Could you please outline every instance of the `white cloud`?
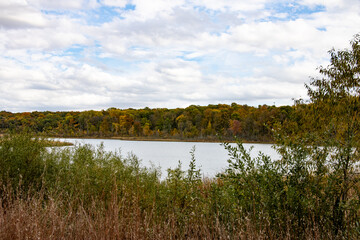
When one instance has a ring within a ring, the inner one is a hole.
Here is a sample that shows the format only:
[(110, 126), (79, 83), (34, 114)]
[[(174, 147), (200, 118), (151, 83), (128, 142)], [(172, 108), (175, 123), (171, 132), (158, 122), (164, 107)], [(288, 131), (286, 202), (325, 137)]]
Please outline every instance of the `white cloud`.
[(243, 12), (251, 11), (262, 10), (267, 0), (257, 0), (247, 1), (241, 0), (237, 1), (227, 0), (217, 1), (219, 0), (200, 0), (195, 3), (199, 5), (203, 6), (209, 9), (221, 11), (229, 10), (232, 11), (245, 11)]
[(38, 0), (27, 0), (28, 4), (36, 7), (42, 9), (54, 10), (71, 9), (79, 9), (86, 8), (86, 4), (89, 2), (85, 0)]
[[(112, 107), (182, 107), (192, 104), (226, 103), (237, 102), (244, 104), (292, 104), (291, 99), (306, 95), (303, 84), (308, 81), (308, 76), (317, 75), (316, 66), (328, 64), (328, 50), (332, 47), (339, 49), (349, 47), (349, 41), (357, 31), (360, 24), (359, 5), (355, 0), (333, 0), (295, 1), (315, 11), (319, 5), (324, 5), (324, 10), (314, 13), (304, 11), (295, 17), (291, 10), (277, 11), (273, 4), (289, 4), (286, 0), (222, 1), (210, 0), (193, 2), (184, 0), (159, 0), (155, 1), (141, 0), (76, 0), (53, 1), (37, 0), (0, 1), (0, 107), (10, 111), (43, 110), (98, 109)], [(135, 5), (135, 9), (125, 10), (126, 3)]]
[(38, 10), (27, 5), (25, 1), (21, 1), (9, 2), (5, 1), (5, 2), (0, 3), (0, 26), (4, 28), (13, 28), (36, 27), (44, 27), (47, 23), (47, 19), (43, 17), (41, 13)]
[(129, 2), (128, 0), (102, 0), (102, 2), (101, 0), (102, 4), (109, 6), (118, 7), (122, 7), (122, 8), (126, 6)]
[(6, 49), (28, 49), (51, 50), (63, 50), (75, 44), (88, 44), (90, 43), (89, 39), (85, 36), (84, 30), (82, 34), (82, 32), (77, 30), (84, 28), (78, 22), (68, 19), (64, 18), (60, 19), (55, 18), (53, 19), (48, 19), (46, 26), (39, 28), (13, 29), (9, 30), (5, 29), (0, 29), (0, 38), (3, 44)]
[(158, 17), (162, 17), (169, 18), (172, 13), (174, 8), (182, 6), (185, 2), (185, 0), (170, 0), (172, 1), (164, 0), (149, 1), (147, 0), (132, 0), (132, 5), (133, 3), (136, 7), (134, 11), (133, 11), (128, 15), (125, 17), (133, 19), (137, 21), (143, 21), (151, 19)]

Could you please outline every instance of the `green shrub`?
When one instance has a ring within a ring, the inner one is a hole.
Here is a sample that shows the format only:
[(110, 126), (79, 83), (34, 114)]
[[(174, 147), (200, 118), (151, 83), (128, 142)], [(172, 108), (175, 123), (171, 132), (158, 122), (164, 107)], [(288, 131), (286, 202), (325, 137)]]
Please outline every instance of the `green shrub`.
[(40, 189), (42, 185), (42, 177), (44, 176), (46, 169), (48, 163), (44, 159), (45, 149), (43, 146), (42, 139), (33, 136), (27, 133), (20, 135), (5, 135), (0, 142), (0, 179), (2, 184), (9, 184), (16, 188), (20, 188), (26, 191), (32, 188), (36, 190)]
[[(25, 134), (7, 136), (0, 142), (0, 169), (1, 173), (0, 206), (5, 207), (17, 202), (22, 205), (35, 198), (36, 207), (39, 211), (56, 203), (57, 214), (77, 220), (70, 215), (75, 213), (83, 216), (82, 221), (97, 222), (104, 218), (114, 227), (106, 231), (119, 233), (121, 226), (128, 226), (134, 236), (140, 232), (166, 238), (184, 239), (189, 238), (197, 239), (226, 238), (234, 239), (245, 238), (313, 239), (336, 238), (356, 239), (359, 235), (359, 192), (358, 176), (353, 176), (345, 204), (336, 201), (340, 190), (338, 181), (342, 179), (338, 172), (328, 160), (331, 156), (331, 148), (308, 146), (301, 139), (285, 138), (286, 144), (276, 147), (282, 158), (276, 161), (263, 154), (253, 158), (240, 142), (235, 145), (223, 143), (229, 154), (229, 165), (224, 172), (211, 179), (202, 179), (200, 170), (196, 167), (195, 148), (190, 151), (191, 160), (187, 170), (182, 170), (180, 161), (178, 167), (168, 170), (168, 175), (164, 181), (160, 180), (159, 168), (141, 168), (141, 161), (133, 154), (124, 157), (117, 153), (104, 151), (104, 146), (76, 145), (72, 147), (46, 148), (42, 139)], [(338, 208), (346, 213), (342, 220), (343, 228), (334, 232)], [(15, 198), (9, 197), (9, 190), (16, 193)], [(163, 233), (158, 229), (167, 229)], [(5, 215), (0, 211), (0, 218)], [(117, 225), (120, 221), (123, 225)]]

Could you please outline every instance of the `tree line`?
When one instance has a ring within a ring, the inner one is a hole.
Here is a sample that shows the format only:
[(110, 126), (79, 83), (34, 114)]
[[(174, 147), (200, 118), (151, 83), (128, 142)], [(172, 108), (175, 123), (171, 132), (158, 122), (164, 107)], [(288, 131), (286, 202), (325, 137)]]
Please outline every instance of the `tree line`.
[(186, 108), (180, 108), (172, 109), (162, 108), (124, 109), (110, 108), (106, 110), (98, 111), (93, 110), (77, 112), (78, 111), (58, 112), (31, 112), (13, 113), (5, 111), (0, 112), (0, 131), (4, 133), (11, 132), (18, 132), (26, 130), (37, 133), (42, 133), (51, 136), (74, 137), (130, 137), (153, 138), (185, 139), (196, 140), (219, 140), (219, 136), (223, 139), (228, 140), (233, 138), (234, 136), (245, 141), (258, 141), (267, 142), (272, 141), (272, 132), (276, 124), (281, 124), (292, 119), (295, 112), (295, 106), (277, 106), (260, 105), (257, 107), (232, 103), (231, 105), (221, 104), (216, 105), (200, 106), (192, 105)]

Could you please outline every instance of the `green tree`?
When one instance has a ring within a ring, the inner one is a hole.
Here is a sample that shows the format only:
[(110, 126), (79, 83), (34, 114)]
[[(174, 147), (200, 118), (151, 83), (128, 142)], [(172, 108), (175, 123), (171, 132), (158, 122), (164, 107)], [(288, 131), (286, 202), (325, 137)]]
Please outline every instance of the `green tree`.
[[(282, 156), (282, 164), (283, 174), (287, 176), (287, 193), (288, 201), (293, 201), (298, 216), (306, 215), (306, 208), (313, 205), (314, 220), (321, 224), (328, 224), (333, 231), (334, 236), (340, 237), (340, 235), (346, 238), (350, 224), (359, 224), (359, 198), (358, 175), (360, 140), (360, 35), (356, 35), (351, 42), (351, 49), (338, 50), (330, 49), (330, 65), (318, 68), (322, 78), (312, 78), (310, 84), (306, 84), (310, 100), (308, 105), (304, 105), (302, 100), (296, 101), (295, 108), (296, 114), (299, 118), (295, 121), (282, 124), (288, 127), (285, 134), (294, 133), (288, 137), (283, 133), (278, 135), (279, 151)], [(304, 223), (298, 218), (299, 228)]]
[(349, 192), (358, 179), (356, 177), (356, 167), (359, 162), (360, 138), (359, 140), (360, 120), (360, 36), (358, 33), (351, 42), (351, 49), (335, 51), (333, 48), (330, 52), (330, 65), (325, 68), (320, 66), (319, 71), (324, 77), (319, 79), (315, 78), (311, 80), (310, 85), (306, 85), (315, 116), (313, 124), (316, 134), (318, 142), (314, 143), (329, 148), (328, 158), (332, 172), (329, 179), (330, 183), (337, 187), (331, 192), (334, 198), (333, 213), (334, 224), (336, 233), (340, 230), (344, 230), (345, 226), (344, 224), (347, 207), (350, 203)]

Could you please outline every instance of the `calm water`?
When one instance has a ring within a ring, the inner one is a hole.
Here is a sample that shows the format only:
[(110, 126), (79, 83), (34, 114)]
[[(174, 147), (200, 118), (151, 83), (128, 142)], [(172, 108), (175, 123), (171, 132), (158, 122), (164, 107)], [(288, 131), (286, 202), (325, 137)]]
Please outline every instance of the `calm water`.
[[(150, 167), (152, 164), (156, 167), (160, 167), (162, 171), (162, 178), (166, 177), (168, 168), (174, 168), (178, 165), (179, 159), (182, 163), (182, 169), (187, 171), (191, 157), (190, 152), (193, 146), (195, 146), (196, 165), (201, 169), (203, 175), (211, 177), (218, 173), (223, 171), (228, 166), (228, 158), (227, 151), (218, 143), (186, 142), (172, 142), (150, 141), (130, 141), (107, 139), (61, 139), (59, 140), (81, 144), (90, 144), (97, 147), (102, 141), (106, 151), (120, 151), (123, 156), (127, 156), (129, 153), (133, 153), (141, 159), (142, 166)], [(278, 155), (271, 144), (244, 144), (245, 148), (249, 149), (252, 145), (254, 147), (252, 151), (252, 156), (257, 156), (258, 152), (260, 151), (274, 159), (278, 158)]]

